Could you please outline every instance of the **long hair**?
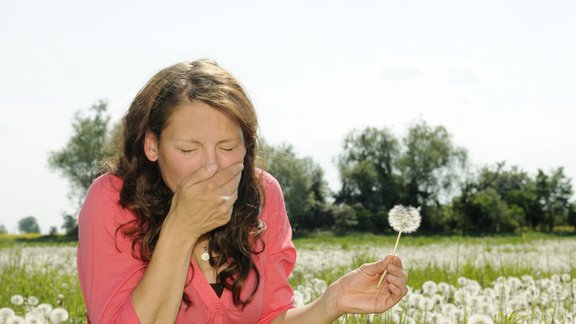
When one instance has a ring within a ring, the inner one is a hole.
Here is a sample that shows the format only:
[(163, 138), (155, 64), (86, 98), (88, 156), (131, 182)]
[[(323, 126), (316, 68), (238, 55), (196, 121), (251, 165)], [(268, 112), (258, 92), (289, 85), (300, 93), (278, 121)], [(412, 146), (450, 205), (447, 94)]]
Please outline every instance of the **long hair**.
[[(144, 142), (146, 132), (151, 132), (159, 138), (176, 106), (182, 103), (200, 101), (224, 113), (239, 125), (243, 133), (246, 149), (244, 165), (238, 190), (238, 198), (234, 205), (230, 222), (210, 232), (208, 250), (218, 256), (209, 260), (212, 267), (223, 268), (216, 280), (224, 287), (232, 291), (234, 304), (244, 307), (251, 301), (260, 283), (260, 275), (252, 259), (252, 253), (261, 253), (264, 246), (257, 252), (255, 242), (265, 228), (259, 219), (260, 209), (264, 198), (255, 171), (255, 162), (257, 151), (257, 120), (253, 106), (243, 89), (233, 76), (212, 61), (208, 60), (198, 60), (190, 63), (180, 63), (166, 68), (155, 74), (137, 95), (123, 119), (121, 134), (118, 139), (118, 154), (108, 162), (108, 170), (125, 180), (120, 195), (120, 204), (135, 213), (137, 219), (119, 227), (123, 234), (132, 238), (132, 254), (148, 263), (156, 245), (163, 222), (169, 210), (173, 193), (163, 181), (157, 162), (150, 162), (144, 154)], [(240, 294), (251, 271), (256, 271), (256, 284), (248, 298), (242, 299)], [(184, 302), (191, 302), (184, 294)]]

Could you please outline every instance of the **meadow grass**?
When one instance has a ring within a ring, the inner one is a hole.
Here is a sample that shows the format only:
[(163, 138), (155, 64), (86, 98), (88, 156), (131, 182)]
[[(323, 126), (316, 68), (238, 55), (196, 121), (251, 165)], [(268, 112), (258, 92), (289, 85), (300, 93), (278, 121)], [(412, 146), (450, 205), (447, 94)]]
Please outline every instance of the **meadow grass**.
[[(405, 267), (409, 275), (410, 290), (418, 293), (426, 282), (445, 283), (458, 288), (462, 277), (477, 283), (483, 287), (489, 287), (502, 278), (529, 276), (536, 278), (547, 278), (562, 274), (576, 278), (576, 255), (574, 249), (558, 250), (557, 246), (574, 246), (575, 236), (563, 234), (559, 235), (536, 233), (525, 233), (513, 235), (407, 235), (403, 237), (399, 249), (406, 257)], [(9, 307), (23, 315), (23, 306), (11, 305), (11, 297), (17, 294), (25, 297), (36, 296), (41, 302), (63, 307), (71, 313), (69, 322), (78, 323), (85, 322), (86, 313), (76, 275), (74, 248), (76, 243), (59, 238), (48, 239), (39, 237), (0, 236), (0, 308)], [(296, 291), (313, 286), (317, 288), (306, 299), (313, 299), (329, 284), (344, 274), (366, 262), (372, 262), (383, 257), (393, 249), (396, 234), (384, 235), (358, 234), (338, 237), (326, 232), (293, 240), (300, 254), (297, 264), (289, 280)], [(393, 323), (392, 312), (374, 316), (346, 316), (340, 320), (346, 323)], [(503, 303), (500, 307), (500, 316), (494, 323), (515, 323), (515, 313), (507, 312)], [(564, 260), (575, 260), (561, 271), (546, 265), (565, 254)], [(452, 265), (448, 266), (436, 260), (450, 248), (454, 254), (449, 259)], [(547, 254), (542, 262), (531, 263), (533, 254)], [(552, 243), (552, 252), (541, 252), (540, 247)], [(408, 256), (424, 251), (421, 256), (411, 260)], [(319, 258), (313, 253), (324, 253), (328, 256)], [(323, 264), (314, 264), (307, 260), (323, 261)], [(430, 321), (420, 318), (417, 323)], [(516, 257), (511, 261), (511, 255)]]

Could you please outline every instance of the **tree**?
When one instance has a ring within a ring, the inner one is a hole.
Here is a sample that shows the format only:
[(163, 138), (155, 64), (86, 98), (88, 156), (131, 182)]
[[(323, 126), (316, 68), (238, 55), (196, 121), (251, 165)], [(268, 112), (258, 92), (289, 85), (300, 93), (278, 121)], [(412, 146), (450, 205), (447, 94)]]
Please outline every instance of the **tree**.
[(0, 225), (0, 234), (8, 234), (8, 232), (5, 226), (1, 224)]
[(358, 224), (355, 209), (348, 205), (343, 205), (341, 206), (334, 206), (333, 212), (334, 214), (334, 232), (338, 235), (344, 235)]
[(576, 231), (576, 202), (574, 203), (572, 203), (570, 209), (568, 216), (568, 225), (574, 226), (573, 227), (575, 233)]
[(375, 210), (382, 207), (390, 208), (398, 201), (397, 188), (397, 178), (395, 172), (395, 165), (398, 158), (399, 148), (398, 140), (386, 129), (379, 129), (372, 127), (368, 127), (363, 130), (354, 130), (348, 133), (344, 140), (343, 152), (339, 156), (337, 162), (342, 184), (340, 190), (336, 196), (336, 203), (345, 203), (349, 205), (360, 203), (364, 207), (370, 210)]
[(297, 157), (292, 146), (284, 143), (277, 146), (269, 145), (262, 141), (266, 164), (268, 170), (278, 181), (282, 188), (287, 211), (294, 229), (295, 233), (312, 230), (321, 227), (332, 227), (332, 220), (326, 218), (331, 214), (325, 209), (327, 190), (327, 185), (323, 177), (323, 171), (318, 164), (308, 157), (302, 158)]
[(48, 235), (53, 236), (57, 235), (58, 233), (57, 227), (55, 226), (51, 226), (49, 231)]
[(536, 200), (540, 210), (542, 211), (541, 218), (541, 222), (542, 228), (552, 232), (555, 225), (564, 224), (568, 222), (571, 205), (569, 201), (573, 193), (571, 179), (565, 175), (562, 166), (551, 171), (551, 175), (547, 175), (543, 170), (538, 170), (535, 181), (536, 189)]
[(109, 138), (110, 126), (110, 116), (106, 115), (107, 106), (107, 102), (100, 100), (90, 108), (91, 114), (87, 116), (80, 112), (76, 112), (72, 125), (73, 133), (65, 147), (58, 151), (49, 152), (48, 164), (51, 169), (60, 172), (70, 183), (69, 198), (75, 202), (78, 207), (80, 206), (92, 181), (100, 174), (100, 167), (99, 163), (104, 155), (104, 148)]
[(75, 217), (69, 214), (63, 214), (64, 222), (62, 226), (61, 227), (64, 231), (66, 235), (71, 236), (75, 236), (77, 233), (77, 221)]
[(432, 206), (440, 207), (440, 198), (445, 197), (447, 200), (466, 167), (467, 155), (466, 150), (453, 144), (451, 136), (443, 126), (432, 127), (424, 121), (420, 121), (409, 128), (407, 136), (403, 138), (404, 150), (398, 160), (398, 166), (401, 176), (403, 192), (402, 203), (422, 207), (422, 227), (430, 229), (430, 217), (427, 207)]
[(29, 216), (19, 220), (18, 225), (19, 231), (22, 233), (41, 233), (40, 228), (37, 222), (35, 217), (31, 216)]
[(384, 128), (380, 129), (368, 127), (362, 130), (353, 130), (345, 136), (343, 151), (339, 156), (337, 161), (341, 182), (341, 188), (335, 197), (335, 203), (352, 206), (355, 213), (355, 224), (357, 230), (377, 232), (386, 228), (386, 211), (399, 202), (399, 181), (396, 163), (399, 155), (399, 142), (390, 131)]

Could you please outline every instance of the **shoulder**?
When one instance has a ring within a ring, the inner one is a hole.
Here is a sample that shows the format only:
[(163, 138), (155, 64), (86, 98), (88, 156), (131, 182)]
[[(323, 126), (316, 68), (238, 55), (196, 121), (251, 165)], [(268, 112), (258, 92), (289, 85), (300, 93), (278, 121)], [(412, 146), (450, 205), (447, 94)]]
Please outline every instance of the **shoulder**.
[(88, 196), (93, 195), (107, 195), (118, 196), (122, 188), (123, 184), (123, 180), (117, 176), (111, 173), (105, 173), (95, 179), (90, 186), (88, 190)]
[(269, 173), (265, 171), (260, 169), (256, 169), (256, 173), (258, 177), (262, 187), (264, 194), (266, 202), (271, 202), (278, 203), (279, 199), (283, 204), (283, 196), (281, 187), (277, 179)]
[(123, 184), (123, 180), (117, 176), (110, 173), (105, 173), (94, 180), (89, 188), (85, 199), (79, 214), (79, 222), (83, 222), (88, 221), (92, 222), (96, 221), (100, 222), (105, 221), (112, 221), (113, 217), (105, 217), (105, 215), (115, 215), (124, 213), (120, 203), (120, 194)]

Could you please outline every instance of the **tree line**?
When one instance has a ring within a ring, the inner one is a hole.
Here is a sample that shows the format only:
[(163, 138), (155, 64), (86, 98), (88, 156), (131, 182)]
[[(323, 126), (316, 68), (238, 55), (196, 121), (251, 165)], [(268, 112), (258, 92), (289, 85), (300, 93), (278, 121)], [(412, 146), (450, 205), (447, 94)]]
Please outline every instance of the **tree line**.
[[(288, 214), (296, 235), (319, 230), (327, 230), (342, 234), (349, 232), (366, 232), (381, 233), (389, 230), (386, 213), (396, 204), (421, 206), (422, 222), (421, 231), (456, 232), (503, 233), (523, 230), (552, 231), (559, 226), (572, 227), (576, 232), (576, 204), (573, 200), (572, 179), (566, 176), (562, 166), (547, 171), (539, 170), (533, 175), (516, 166), (509, 166), (502, 162), (476, 168), (468, 161), (467, 150), (454, 144), (451, 135), (445, 127), (430, 125), (421, 119), (409, 126), (405, 135), (399, 137), (386, 128), (369, 127), (352, 130), (344, 137), (342, 148), (336, 159), (341, 185), (337, 190), (330, 190), (324, 178), (324, 171), (311, 157), (299, 157), (291, 144), (283, 143), (274, 145), (261, 140), (262, 154), (259, 166), (274, 175), (281, 184)], [(99, 162), (110, 152), (112, 134), (119, 129), (117, 125), (113, 127), (107, 114), (107, 102), (100, 100), (91, 107), (88, 116), (82, 112), (75, 113), (72, 125), (73, 133), (65, 147), (49, 154), (48, 162), (51, 169), (61, 173), (70, 183), (70, 197), (79, 207), (92, 180), (100, 174)], [(63, 228), (67, 234), (75, 235), (77, 231), (75, 216), (77, 211), (65, 214)]]

